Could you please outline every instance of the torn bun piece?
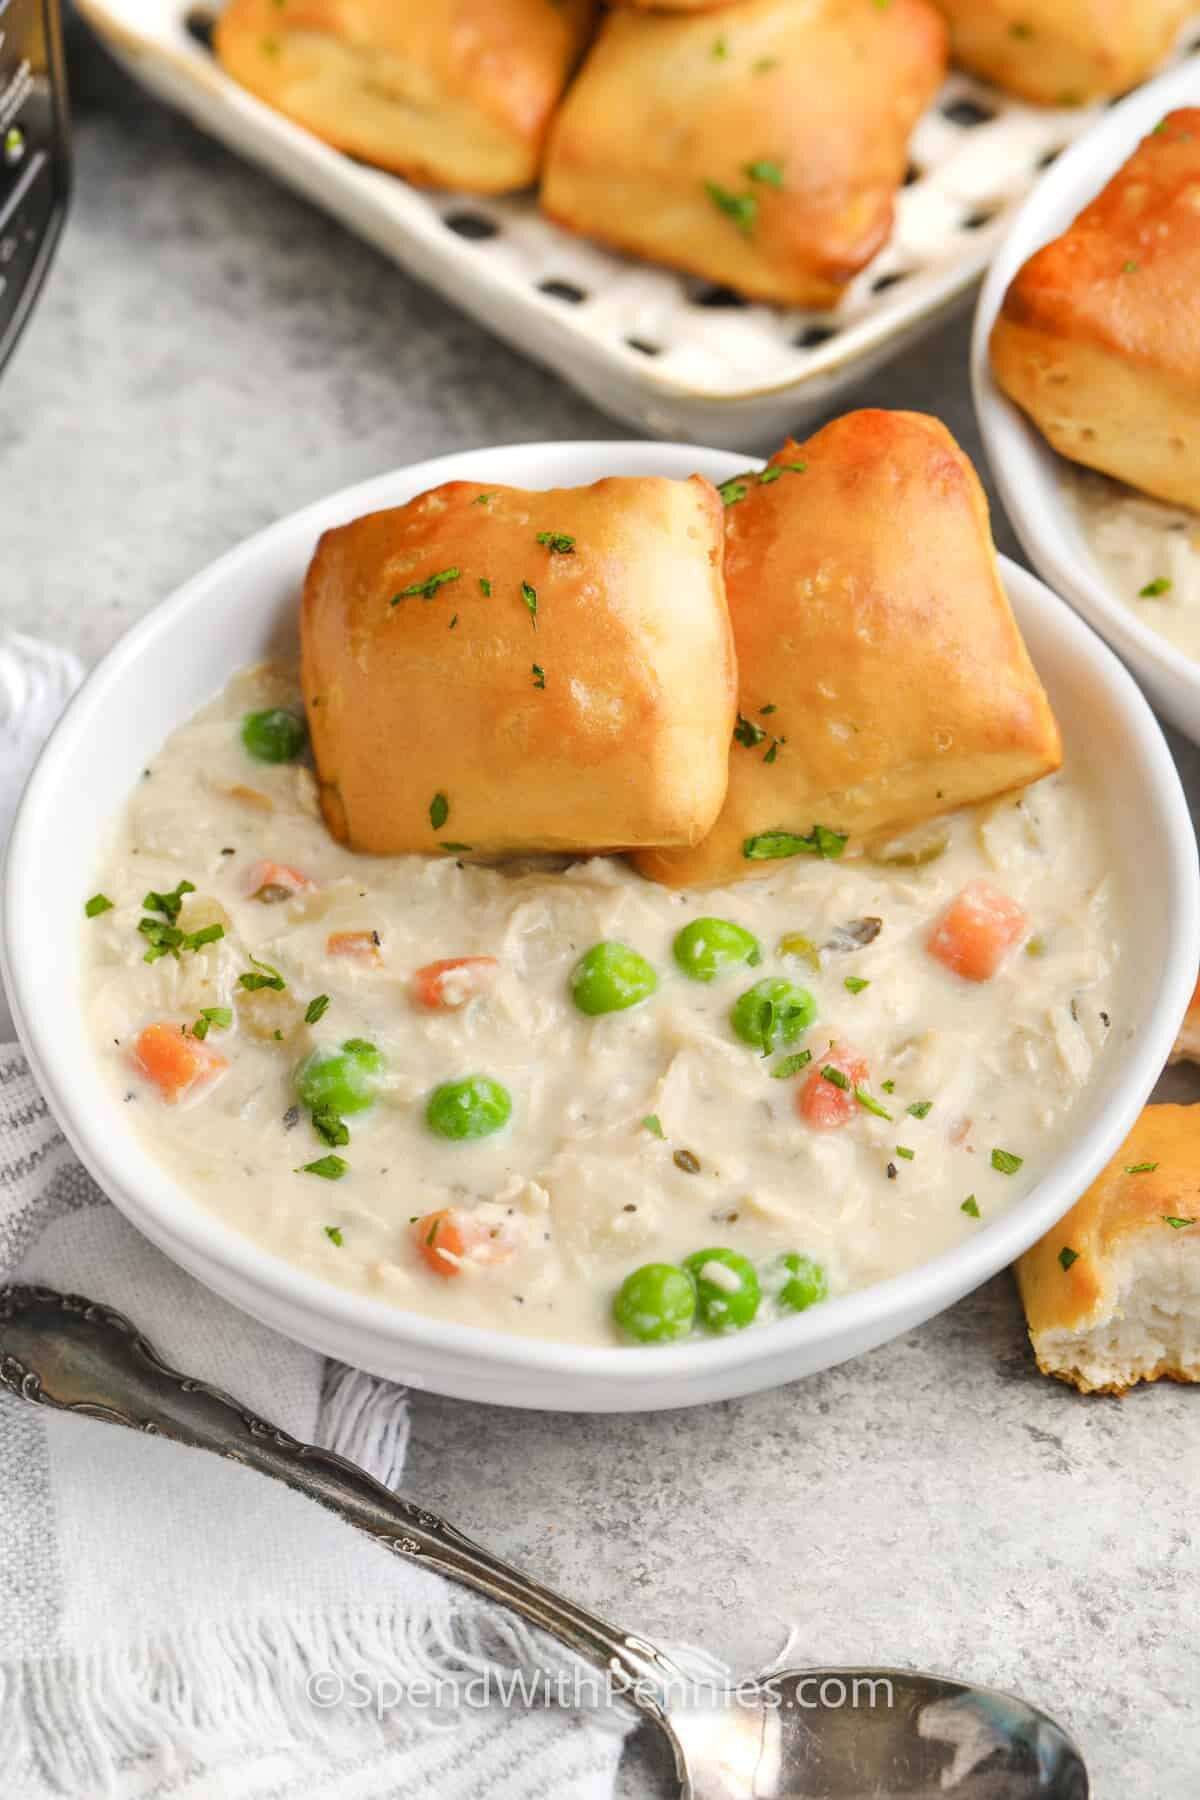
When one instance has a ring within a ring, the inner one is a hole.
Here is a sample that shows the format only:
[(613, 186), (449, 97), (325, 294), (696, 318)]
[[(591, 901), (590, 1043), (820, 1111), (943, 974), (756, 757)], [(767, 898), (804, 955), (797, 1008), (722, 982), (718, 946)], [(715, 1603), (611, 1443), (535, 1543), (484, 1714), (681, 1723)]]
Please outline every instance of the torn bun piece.
[(715, 820), (724, 796), (736, 696), (736, 670), (722, 574), (722, 507), (717, 493), (705, 479), (619, 478), (542, 492), (458, 480), (324, 534), (307, 572), (301, 618), (303, 686), (325, 820), (335, 837), (357, 850), (376, 853), (483, 854), (590, 851), (699, 841)]
[(1200, 213), (1200, 107), (1169, 114), (1062, 235), (1033, 254), (1013, 278), (991, 332), (990, 353), (994, 378), (1060, 455), (1164, 500), (1200, 510)]
[(217, 22), (214, 48), (224, 70), (250, 92), (335, 148), (424, 185), (496, 194), (529, 186), (537, 177), (549, 122), (592, 30), (596, 9), (590, 0), (454, 0), (454, 4), (430, 4), (423, 0), (229, 0)]
[(885, 9), (870, 0), (745, 0), (725, 13), (657, 13), (625, 8), (609, 14), (551, 130), (543, 178), (541, 206), (558, 223), (627, 251), (689, 271), (757, 299), (806, 306), (829, 306), (891, 235), (896, 194), (905, 177), (909, 134), (945, 72), (945, 27), (926, 0), (895, 0)]
[(839, 854), (839, 837), (861, 838), (906, 826), (1034, 782), (1059, 767), (1062, 746), (1053, 714), (1010, 609), (998, 570), (983, 489), (968, 458), (939, 421), (917, 413), (862, 410), (836, 419), (803, 444), (786, 443), (763, 471), (726, 484), (726, 583), (739, 667), (739, 699), (725, 806), (710, 835), (692, 850), (652, 849), (639, 853), (635, 864), (644, 875), (676, 887), (702, 887), (772, 874), (792, 854)]
[(1200, 1106), (1152, 1105), (1146, 1108), (1118, 1153), (1062, 1221), (1019, 1259), (1016, 1272), (1038, 1368), (1084, 1391), (1122, 1394), (1138, 1383), (1167, 1379), (1185, 1382), (1200, 1381)]

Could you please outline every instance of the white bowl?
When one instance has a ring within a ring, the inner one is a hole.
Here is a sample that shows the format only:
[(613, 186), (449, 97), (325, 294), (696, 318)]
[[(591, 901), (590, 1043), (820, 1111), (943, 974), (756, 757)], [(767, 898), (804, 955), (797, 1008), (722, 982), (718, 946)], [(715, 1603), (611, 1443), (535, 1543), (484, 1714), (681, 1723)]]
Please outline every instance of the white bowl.
[(435, 483), (458, 478), (534, 486), (583, 483), (611, 473), (705, 474), (719, 482), (745, 463), (720, 452), (668, 445), (605, 442), (514, 446), (445, 457), (362, 484), (279, 522), (222, 558), (140, 622), (96, 669), (61, 721), (25, 790), (6, 864), (3, 963), (18, 1028), (53, 1112), (90, 1172), (136, 1226), (198, 1279), (273, 1327), (330, 1355), (409, 1384), (479, 1401), (576, 1410), (645, 1410), (734, 1396), (804, 1375), (874, 1346), (933, 1315), (1003, 1267), (1057, 1220), (1119, 1146), (1162, 1068), (1192, 989), (1200, 910), (1196, 847), (1180, 783), (1158, 726), (1134, 683), (1104, 646), (1032, 576), (1006, 563), (1007, 588), (1070, 745), (1084, 745), (1121, 865), (1152, 896), (1125, 948), (1130, 1037), (1078, 1102), (1074, 1140), (1050, 1163), (1033, 1191), (970, 1241), (910, 1272), (775, 1325), (685, 1346), (601, 1349), (543, 1342), (436, 1321), (330, 1287), (262, 1250), (208, 1213), (136, 1142), (105, 1084), (85, 1029), (81, 1002), (83, 901), (92, 890), (107, 828), (165, 736), (219, 690), (235, 670), (294, 641), (298, 589), (318, 533), (369, 509), (403, 502)]
[(1114, 108), (1052, 166), (1018, 213), (989, 271), (977, 303), (971, 353), (972, 384), (976, 411), (990, 466), (1007, 512), (1032, 563), (1051, 585), (1060, 591), (1131, 666), (1159, 711), (1193, 740), (1200, 743), (1200, 665), (1144, 623), (1116, 591), (1091, 550), (1083, 526), (1062, 493), (1063, 475), (1072, 465), (1058, 456), (1023, 412), (1001, 392), (991, 373), (987, 342), (1010, 281), (1033, 252), (1065, 230), (1130, 155), (1138, 143), (1171, 108), (1200, 104), (1200, 64), (1192, 61), (1153, 81)]

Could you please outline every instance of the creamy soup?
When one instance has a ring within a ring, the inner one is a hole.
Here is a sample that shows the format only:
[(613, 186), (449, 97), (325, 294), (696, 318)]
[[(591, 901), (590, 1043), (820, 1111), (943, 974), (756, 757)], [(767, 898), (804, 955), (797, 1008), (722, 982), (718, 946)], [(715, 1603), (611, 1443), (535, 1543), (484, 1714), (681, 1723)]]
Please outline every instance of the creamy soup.
[(1091, 471), (1071, 470), (1066, 477), (1067, 492), (1093, 552), (1114, 591), (1142, 621), (1190, 657), (1200, 659), (1200, 514), (1147, 497), (1114, 480)]
[[(1124, 1035), (1117, 964), (1123, 911), (1113, 856), (1083, 766), (875, 849), (781, 859), (767, 878), (698, 895), (648, 884), (615, 856), (548, 866), (475, 867), (458, 855), (372, 859), (347, 852), (326, 834), (304, 763), (256, 761), (242, 743), (246, 713), (299, 703), (293, 671), (251, 670), (167, 742), (119, 820), (85, 924), (91, 1034), (127, 1124), (202, 1206), (274, 1254), (338, 1286), (444, 1319), (577, 1343), (620, 1342), (613, 1297), (639, 1267), (700, 1256), (695, 1332), (764, 1320), (900, 1273), (984, 1229), (1037, 1182), (1098, 1062)], [(681, 1284), (658, 1273), (626, 1290), (622, 1319), (636, 1331), (678, 1302)], [(599, 1014), (580, 1006), (634, 1001)]]

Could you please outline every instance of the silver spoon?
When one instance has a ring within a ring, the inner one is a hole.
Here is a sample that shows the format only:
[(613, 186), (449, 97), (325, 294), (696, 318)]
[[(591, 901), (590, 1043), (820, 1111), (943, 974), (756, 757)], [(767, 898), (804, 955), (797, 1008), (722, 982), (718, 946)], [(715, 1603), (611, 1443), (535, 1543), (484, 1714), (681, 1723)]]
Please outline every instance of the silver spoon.
[(668, 1738), (684, 1800), (966, 1800), (1088, 1800), (1090, 1785), (1081, 1755), (1067, 1734), (1047, 1715), (1006, 1694), (911, 1671), (868, 1668), (772, 1671), (735, 1691), (699, 1690), (659, 1648), (639, 1636), (622, 1632), (490, 1554), (438, 1517), (389, 1491), (356, 1465), (320, 1447), (303, 1444), (210, 1385), (171, 1369), (125, 1316), (103, 1305), (34, 1285), (0, 1288), (0, 1385), (26, 1400), (153, 1433), (230, 1457), (304, 1493), (392, 1550), (500, 1602), (592, 1663)]

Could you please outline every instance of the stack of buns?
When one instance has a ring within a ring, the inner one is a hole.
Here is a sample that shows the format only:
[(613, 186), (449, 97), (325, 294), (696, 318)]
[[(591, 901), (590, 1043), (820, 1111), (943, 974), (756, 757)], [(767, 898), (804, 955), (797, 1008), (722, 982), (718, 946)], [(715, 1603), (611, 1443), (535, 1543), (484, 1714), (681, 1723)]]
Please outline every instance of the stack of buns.
[(302, 612), (303, 682), (325, 818), (336, 837), (365, 852), (475, 855), (632, 849), (645, 876), (675, 886), (713, 886), (768, 873), (780, 856), (809, 853), (819, 831), (859, 841), (1028, 784), (1059, 766), (1060, 736), (999, 582), (984, 493), (968, 460), (940, 422), (914, 413), (852, 413), (718, 490), (702, 479), (620, 478), (545, 493), (457, 481), (325, 534), (309, 567)]

